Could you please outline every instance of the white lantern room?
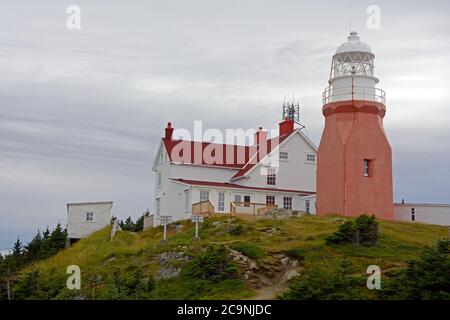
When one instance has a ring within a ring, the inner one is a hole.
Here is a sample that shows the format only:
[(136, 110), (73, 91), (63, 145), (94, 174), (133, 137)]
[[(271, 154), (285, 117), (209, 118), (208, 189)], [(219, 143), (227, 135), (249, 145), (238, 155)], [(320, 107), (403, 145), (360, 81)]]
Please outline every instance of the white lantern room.
[(361, 41), (356, 31), (351, 31), (347, 41), (338, 47), (333, 57), (330, 71), (329, 86), (325, 90), (323, 94), (323, 103), (325, 104), (338, 101), (357, 100), (376, 101), (384, 104), (385, 100), (385, 92), (375, 87), (380, 80), (374, 76), (374, 55), (369, 45)]

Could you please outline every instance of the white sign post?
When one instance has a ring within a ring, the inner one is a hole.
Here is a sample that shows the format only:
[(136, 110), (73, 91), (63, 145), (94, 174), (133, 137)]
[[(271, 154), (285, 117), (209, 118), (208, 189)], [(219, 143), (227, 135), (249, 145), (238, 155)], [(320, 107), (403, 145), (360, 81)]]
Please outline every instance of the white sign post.
[(161, 216), (160, 219), (160, 224), (163, 224), (164, 228), (164, 231), (163, 240), (161, 240), (161, 243), (166, 243), (167, 241), (167, 224), (171, 222), (171, 220), (172, 216), (168, 216), (168, 215), (166, 216)]
[(118, 219), (115, 219), (113, 223), (113, 225), (111, 231), (111, 240), (112, 242), (115, 235), (117, 232), (118, 231), (122, 231), (122, 230), (118, 222)]
[(200, 240), (200, 238), (198, 234), (199, 228), (199, 223), (202, 223), (204, 221), (204, 217), (199, 215), (193, 215), (191, 218), (191, 222), (196, 224), (195, 229), (195, 235), (194, 240)]

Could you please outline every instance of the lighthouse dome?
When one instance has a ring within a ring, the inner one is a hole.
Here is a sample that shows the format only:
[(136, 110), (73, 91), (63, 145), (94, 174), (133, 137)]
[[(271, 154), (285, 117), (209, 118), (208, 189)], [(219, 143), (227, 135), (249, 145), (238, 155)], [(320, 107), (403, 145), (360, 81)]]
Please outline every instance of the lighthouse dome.
[(337, 54), (348, 52), (361, 52), (373, 54), (369, 45), (361, 41), (360, 42), (360, 37), (358, 36), (356, 31), (351, 31), (347, 41), (338, 46), (336, 53)]

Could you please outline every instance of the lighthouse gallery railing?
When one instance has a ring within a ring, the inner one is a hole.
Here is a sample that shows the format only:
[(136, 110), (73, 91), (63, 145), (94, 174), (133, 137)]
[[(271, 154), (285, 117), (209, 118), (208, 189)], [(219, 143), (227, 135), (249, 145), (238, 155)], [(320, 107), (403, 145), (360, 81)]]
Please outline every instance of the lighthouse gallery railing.
[(349, 100), (366, 100), (379, 102), (384, 104), (386, 99), (386, 95), (384, 90), (377, 88), (371, 87), (352, 86), (348, 87), (342, 87), (334, 88), (330, 87), (326, 87), (322, 95), (323, 105), (331, 102)]

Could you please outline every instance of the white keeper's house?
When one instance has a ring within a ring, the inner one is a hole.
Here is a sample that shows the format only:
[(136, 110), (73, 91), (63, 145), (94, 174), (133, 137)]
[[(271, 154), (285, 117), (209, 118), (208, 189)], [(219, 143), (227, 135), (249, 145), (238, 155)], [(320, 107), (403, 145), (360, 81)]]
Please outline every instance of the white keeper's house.
[(267, 132), (261, 128), (254, 133), (253, 145), (224, 144), (174, 139), (171, 123), (165, 128), (165, 134), (160, 142), (153, 166), (155, 173), (155, 197), (154, 210), (156, 217), (154, 224), (158, 224), (160, 215), (171, 215), (173, 221), (189, 219), (192, 214), (207, 213), (240, 213), (261, 214), (276, 207), (315, 213), (316, 167), (316, 147), (300, 128), (295, 128), (295, 121), (286, 119), (279, 124), (279, 135), (269, 138)]

